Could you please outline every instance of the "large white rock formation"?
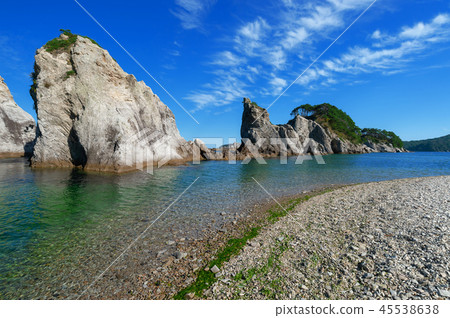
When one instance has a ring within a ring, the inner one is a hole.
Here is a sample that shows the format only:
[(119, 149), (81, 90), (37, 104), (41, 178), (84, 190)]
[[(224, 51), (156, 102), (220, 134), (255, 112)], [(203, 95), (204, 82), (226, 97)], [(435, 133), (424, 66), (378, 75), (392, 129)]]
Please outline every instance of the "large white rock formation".
[[(35, 83), (33, 95), (37, 111), (38, 123), (38, 135), (31, 164), (36, 167), (80, 167), (89, 170), (120, 172), (135, 170), (148, 165), (159, 165), (187, 161), (191, 151), (188, 143), (181, 137), (176, 125), (173, 113), (144, 82), (138, 82), (134, 76), (124, 72), (110, 54), (88, 38), (77, 36), (76, 40), (67, 47), (54, 50), (49, 49), (48, 45), (38, 49), (35, 58)], [(64, 41), (69, 38), (63, 34), (57, 41)]]
[(35, 122), (32, 116), (19, 107), (15, 102), (11, 93), (2, 77), (0, 77), (0, 157), (17, 157), (31, 154), (34, 140), (35, 138)]

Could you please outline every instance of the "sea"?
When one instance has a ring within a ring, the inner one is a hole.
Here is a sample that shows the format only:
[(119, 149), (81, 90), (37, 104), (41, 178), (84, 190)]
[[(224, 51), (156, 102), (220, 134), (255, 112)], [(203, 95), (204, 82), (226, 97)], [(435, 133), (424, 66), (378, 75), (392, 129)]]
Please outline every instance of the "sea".
[[(167, 241), (183, 238), (187, 240), (201, 237), (206, 227), (217, 229), (239, 216), (257, 203), (268, 203), (303, 192), (333, 185), (361, 183), (396, 179), (446, 175), (450, 175), (450, 153), (379, 153), (348, 155), (329, 155), (321, 157), (289, 157), (286, 162), (276, 158), (250, 162), (204, 161), (199, 164), (165, 167), (149, 171), (140, 171), (119, 175), (63, 169), (31, 169), (26, 159), (0, 159), (0, 299), (39, 299), (54, 298), (62, 294), (67, 298), (76, 297), (84, 283), (94, 279), (132, 242), (145, 230), (146, 261), (151, 261), (157, 251), (163, 248)], [(126, 255), (118, 263), (127, 263)]]

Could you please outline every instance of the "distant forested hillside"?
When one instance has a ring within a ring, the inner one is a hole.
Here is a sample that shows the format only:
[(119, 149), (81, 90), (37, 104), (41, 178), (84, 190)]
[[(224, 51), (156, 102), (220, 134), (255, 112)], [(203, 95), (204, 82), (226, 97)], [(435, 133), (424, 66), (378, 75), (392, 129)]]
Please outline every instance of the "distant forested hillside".
[(404, 141), (404, 148), (410, 151), (419, 151), (442, 152), (450, 152), (450, 134), (442, 137), (438, 138), (424, 140), (412, 141)]

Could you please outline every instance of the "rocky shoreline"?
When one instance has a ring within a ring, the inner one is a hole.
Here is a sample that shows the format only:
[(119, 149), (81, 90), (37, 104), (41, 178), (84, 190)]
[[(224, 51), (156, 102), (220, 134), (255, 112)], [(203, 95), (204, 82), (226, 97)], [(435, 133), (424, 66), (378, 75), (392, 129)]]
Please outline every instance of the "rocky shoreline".
[[(244, 235), (249, 228), (262, 225), (265, 221), (273, 202), (269, 201), (250, 205), (239, 213), (222, 215), (223, 222), (216, 221), (202, 231), (201, 236), (195, 239), (183, 237), (176, 237), (165, 242), (165, 246), (150, 256), (154, 260), (153, 264), (142, 264), (142, 254), (146, 253), (147, 246), (145, 238), (137, 243), (127, 254), (126, 259), (106, 273), (102, 278), (83, 295), (80, 299), (148, 299), (157, 300), (172, 299), (183, 288), (187, 287), (194, 282), (199, 273), (209, 266), (208, 264), (216, 258), (218, 253), (226, 247), (228, 240), (238, 238)], [(74, 299), (80, 294), (63, 294), (56, 296), (49, 296), (50, 299)], [(89, 285), (89, 281), (86, 281), (78, 288), (80, 292)], [(280, 201), (285, 202), (292, 198), (286, 197)]]
[[(199, 237), (175, 236), (158, 247), (150, 247), (145, 237), (129, 250), (121, 261), (116, 264), (80, 297), (81, 299), (313, 299), (440, 299), (448, 297), (450, 273), (448, 263), (449, 257), (449, 228), (450, 204), (448, 198), (450, 176), (396, 180), (356, 185), (333, 186), (278, 199), (289, 214), (284, 213), (270, 198), (246, 207), (237, 213), (221, 213), (222, 221), (218, 220), (203, 229)], [(75, 272), (74, 280), (62, 289), (44, 288), (38, 299), (76, 299), (93, 280), (81, 275), (77, 281)], [(205, 274), (208, 278), (206, 285), (198, 287)], [(80, 264), (79, 271), (87, 270), (87, 264)]]
[(234, 257), (221, 268), (216, 275), (218, 279), (203, 295), (209, 299), (424, 299), (448, 299), (450, 295), (450, 243), (449, 239), (450, 211), (450, 176), (394, 180), (346, 187), (315, 197), (297, 206), (290, 214), (271, 226), (267, 227), (256, 237), (249, 241), (240, 254)]
[[(202, 239), (192, 240), (181, 238), (166, 242), (167, 247), (156, 255), (162, 265), (151, 269), (136, 271), (132, 264), (142, 251), (142, 244), (138, 244), (129, 254), (127, 264), (111, 270), (90, 289), (81, 299), (300, 299), (448, 299), (450, 295), (450, 243), (449, 239), (450, 211), (450, 176), (396, 180), (319, 189), (279, 200), (289, 213), (272, 218), (280, 212), (272, 200), (253, 206), (237, 215), (219, 230), (213, 228), (205, 229)], [(230, 240), (244, 240), (242, 247), (220, 266), (213, 267), (223, 251), (230, 247)], [(205, 273), (213, 279), (206, 289), (191, 291)], [(246, 235), (254, 228), (260, 228), (257, 236), (245, 241)]]

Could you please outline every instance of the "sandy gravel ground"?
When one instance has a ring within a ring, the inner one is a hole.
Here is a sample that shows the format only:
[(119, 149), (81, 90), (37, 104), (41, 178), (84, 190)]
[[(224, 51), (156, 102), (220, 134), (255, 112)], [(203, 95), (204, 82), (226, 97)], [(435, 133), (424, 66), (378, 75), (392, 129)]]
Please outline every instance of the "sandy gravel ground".
[(315, 197), (301, 204), (286, 217), (262, 231), (260, 235), (249, 242), (242, 252), (223, 266), (217, 276), (221, 277), (205, 294), (211, 299), (450, 299), (450, 176), (438, 177), (407, 179), (349, 186)]

